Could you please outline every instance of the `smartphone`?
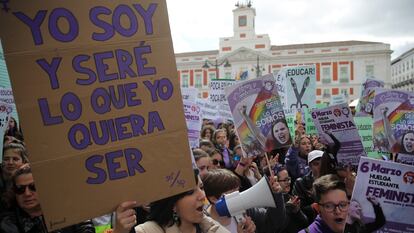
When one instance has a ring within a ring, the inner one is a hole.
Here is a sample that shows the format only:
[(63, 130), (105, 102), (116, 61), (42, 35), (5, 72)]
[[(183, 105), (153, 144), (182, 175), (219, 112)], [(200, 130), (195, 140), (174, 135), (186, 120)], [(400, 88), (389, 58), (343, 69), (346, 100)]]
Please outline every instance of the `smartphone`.
[(234, 161), (235, 160), (236, 161), (240, 161), (241, 156), (236, 154), (233, 156)]

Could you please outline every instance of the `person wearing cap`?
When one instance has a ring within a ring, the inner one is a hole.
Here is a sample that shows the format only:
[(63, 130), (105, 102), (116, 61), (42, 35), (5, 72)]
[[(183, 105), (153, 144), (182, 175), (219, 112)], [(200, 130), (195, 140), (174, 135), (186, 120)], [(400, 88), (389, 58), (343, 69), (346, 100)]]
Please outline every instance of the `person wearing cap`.
[(308, 164), (310, 168), (313, 178), (316, 179), (320, 177), (321, 162), (321, 158), (322, 158), (324, 152), (320, 150), (312, 150), (308, 155)]
[(308, 155), (308, 163), (310, 170), (305, 176), (298, 178), (294, 184), (293, 189), (293, 194), (299, 197), (301, 205), (302, 210), (307, 217), (310, 223), (316, 217), (317, 213), (313, 210), (312, 205), (315, 201), (312, 193), (312, 187), (314, 180), (320, 177), (321, 161), (322, 155), (323, 157), (324, 152), (320, 150), (312, 150)]

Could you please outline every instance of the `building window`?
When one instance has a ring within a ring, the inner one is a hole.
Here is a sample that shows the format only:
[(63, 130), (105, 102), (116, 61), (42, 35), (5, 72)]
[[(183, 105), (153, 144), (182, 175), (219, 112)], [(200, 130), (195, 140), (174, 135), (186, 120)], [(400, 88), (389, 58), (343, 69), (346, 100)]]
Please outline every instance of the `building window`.
[(348, 95), (348, 89), (341, 89), (341, 94), (342, 94), (347, 97)]
[(349, 81), (349, 76), (348, 67), (344, 66), (340, 67), (340, 83), (348, 83)]
[(202, 75), (200, 74), (196, 74), (195, 77), (195, 88), (202, 88)]
[(329, 98), (331, 96), (330, 93), (330, 89), (324, 89), (323, 92), (323, 98)]
[(366, 68), (366, 76), (369, 77), (374, 77), (374, 65), (367, 65)]
[(280, 69), (276, 69), (271, 72), (275, 75), (273, 76), (275, 76), (279, 73)]
[(322, 70), (322, 83), (330, 83), (331, 81), (331, 68), (329, 67), (323, 67)]
[(209, 73), (209, 80), (216, 79), (216, 73)]
[(181, 78), (181, 85), (182, 87), (187, 88), (189, 87), (189, 75), (187, 74), (183, 74)]
[(239, 16), (239, 21), (238, 19), (239, 27), (241, 27), (247, 26), (247, 16), (243, 15), (245, 16)]
[(225, 72), (225, 79), (232, 79), (232, 73), (230, 72)]

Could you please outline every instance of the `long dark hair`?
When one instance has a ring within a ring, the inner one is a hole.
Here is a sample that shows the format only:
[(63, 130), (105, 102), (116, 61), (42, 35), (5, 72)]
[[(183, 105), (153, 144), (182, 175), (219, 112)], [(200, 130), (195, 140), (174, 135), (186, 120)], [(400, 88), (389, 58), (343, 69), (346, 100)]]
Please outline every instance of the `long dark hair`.
[(23, 135), (20, 129), (19, 130), (19, 126), (18, 123), (14, 117), (11, 117), (9, 118), (15, 122), (15, 126), (13, 128), (9, 128), (6, 132), (5, 135), (8, 136), (12, 136), (18, 139), (19, 140), (23, 141)]
[[(173, 209), (177, 201), (186, 196), (189, 195), (193, 194), (194, 190), (192, 190), (182, 193), (153, 202), (150, 206), (150, 213), (147, 220), (154, 221), (160, 226), (163, 227), (169, 227), (173, 225), (174, 225), (173, 213), (174, 213)], [(199, 172), (199, 170), (198, 169), (194, 169), (194, 176), (197, 186), (199, 182), (198, 178)], [(180, 225), (180, 221), (178, 221), (176, 225)]]

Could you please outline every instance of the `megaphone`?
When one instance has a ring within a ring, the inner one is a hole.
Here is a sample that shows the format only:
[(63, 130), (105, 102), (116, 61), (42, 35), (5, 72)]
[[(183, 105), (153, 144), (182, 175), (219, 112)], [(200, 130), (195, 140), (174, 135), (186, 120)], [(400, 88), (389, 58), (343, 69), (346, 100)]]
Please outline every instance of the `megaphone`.
[(266, 177), (263, 177), (260, 181), (250, 188), (242, 192), (236, 191), (232, 193), (226, 195), (218, 200), (215, 205), (217, 211), (220, 216), (225, 216), (229, 217), (236, 216), (241, 216), (247, 209), (259, 207), (276, 207), (276, 202), (273, 196), (272, 190), (268, 181)]

